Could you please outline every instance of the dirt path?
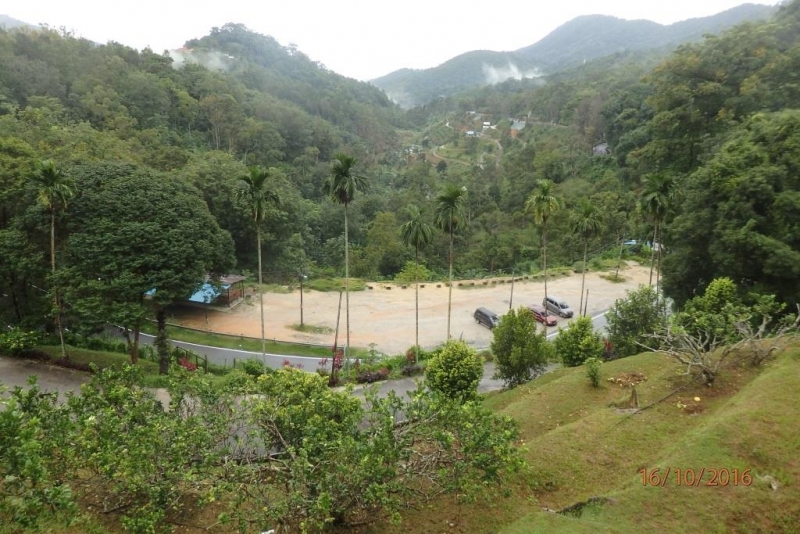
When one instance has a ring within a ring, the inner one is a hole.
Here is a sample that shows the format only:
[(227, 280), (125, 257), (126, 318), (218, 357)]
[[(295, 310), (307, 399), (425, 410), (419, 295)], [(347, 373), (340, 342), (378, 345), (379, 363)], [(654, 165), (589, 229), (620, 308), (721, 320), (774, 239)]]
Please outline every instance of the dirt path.
[[(377, 350), (389, 354), (400, 354), (414, 344), (415, 329), (414, 310), (414, 288), (412, 284), (405, 289), (386, 284), (370, 284), (374, 289), (350, 293), (351, 345), (365, 347), (374, 343)], [(475, 323), (472, 312), (483, 305), (501, 315), (509, 309), (511, 283), (482, 286), (482, 281), (475, 281), (475, 287), (462, 282), (463, 286), (453, 288), (451, 335), (478, 347), (488, 346), (493, 336), (489, 330)], [(259, 307), (253, 302), (241, 305), (229, 312), (208, 312), (208, 323), (203, 310), (183, 309), (171, 318), (173, 322), (206, 330), (255, 337), (260, 337)], [(297, 332), (290, 326), (299, 323), (299, 290), (289, 294), (264, 294), (266, 334), (269, 339), (300, 341), (333, 345), (334, 334), (310, 334)], [(447, 289), (444, 284), (427, 283), (419, 291), (420, 305), (420, 344), (426, 348), (433, 348), (446, 340), (447, 310)], [(612, 284), (595, 273), (586, 274), (586, 287), (589, 291), (588, 315), (592, 316), (606, 310), (628, 291), (648, 282), (649, 268), (633, 265), (620, 273), (626, 281)], [(304, 322), (309, 325), (336, 328), (338, 293), (307, 291), (304, 295)], [(579, 307), (581, 275), (548, 280), (548, 293), (565, 299), (575, 310)], [(542, 302), (543, 282), (526, 281), (514, 283), (513, 307)], [(343, 298), (339, 343), (344, 344), (345, 314)], [(561, 318), (558, 325), (563, 326), (567, 323)]]

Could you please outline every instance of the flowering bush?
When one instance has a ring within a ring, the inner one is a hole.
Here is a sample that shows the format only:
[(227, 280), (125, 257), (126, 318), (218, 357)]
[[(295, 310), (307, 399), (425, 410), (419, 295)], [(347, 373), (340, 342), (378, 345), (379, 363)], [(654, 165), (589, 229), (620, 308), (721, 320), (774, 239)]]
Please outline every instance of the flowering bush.
[(190, 371), (196, 371), (198, 367), (195, 363), (190, 362), (186, 357), (179, 359), (178, 364), (182, 367)]

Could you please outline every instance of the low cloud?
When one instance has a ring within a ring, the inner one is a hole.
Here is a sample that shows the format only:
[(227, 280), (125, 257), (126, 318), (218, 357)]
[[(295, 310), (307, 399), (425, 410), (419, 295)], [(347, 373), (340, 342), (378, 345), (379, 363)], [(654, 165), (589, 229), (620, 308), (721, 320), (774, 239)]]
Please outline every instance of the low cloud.
[(173, 61), (173, 68), (180, 69), (187, 64), (198, 64), (210, 70), (226, 72), (229, 68), (235, 57), (218, 51), (196, 51), (189, 49), (180, 49), (178, 50), (170, 50), (169, 54)]
[(484, 63), (482, 67), (487, 83), (492, 85), (500, 83), (508, 79), (520, 80), (524, 78), (537, 78), (543, 76), (542, 72), (537, 69), (532, 69), (525, 71), (520, 70), (517, 66), (509, 62), (507, 66), (498, 68)]

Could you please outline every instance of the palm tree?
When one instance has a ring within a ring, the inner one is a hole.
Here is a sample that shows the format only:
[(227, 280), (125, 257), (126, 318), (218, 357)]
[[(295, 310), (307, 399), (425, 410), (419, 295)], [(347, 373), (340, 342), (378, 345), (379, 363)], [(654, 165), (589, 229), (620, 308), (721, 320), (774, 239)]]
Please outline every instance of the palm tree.
[(576, 210), (572, 215), (572, 227), (573, 233), (580, 236), (584, 244), (581, 295), (579, 313), (582, 313), (583, 305), (587, 260), (588, 244), (589, 240), (598, 233), (601, 227), (601, 215), (598, 207), (588, 199), (584, 198), (580, 200)]
[(561, 202), (554, 196), (553, 191), (554, 185), (552, 181), (548, 180), (538, 180), (536, 188), (526, 202), (526, 209), (533, 212), (534, 223), (541, 226), (542, 230), (542, 240), (545, 300), (548, 296), (547, 289), (547, 223), (550, 216), (561, 208)]
[(449, 234), (450, 247), (449, 250), (449, 282), (448, 305), (447, 339), (450, 340), (451, 308), (451, 303), (453, 279), (454, 237), (454, 232), (464, 226), (466, 222), (463, 206), (466, 192), (466, 187), (459, 187), (449, 183), (445, 188), (436, 198), (435, 217), (435, 223), (440, 229)]
[(349, 247), (348, 224), (348, 207), (353, 200), (357, 191), (365, 191), (367, 184), (366, 178), (355, 174), (354, 168), (358, 160), (354, 157), (343, 153), (339, 153), (334, 156), (331, 168), (331, 174), (325, 185), (325, 191), (334, 202), (344, 205), (345, 231), (345, 283), (346, 305), (346, 342), (344, 358), (347, 363), (348, 359), (350, 339), (349, 312)]
[(266, 370), (265, 328), (262, 277), (262, 261), (261, 226), (266, 217), (268, 206), (272, 203), (278, 203), (279, 199), (276, 193), (269, 189), (269, 183), (273, 175), (271, 171), (257, 166), (250, 166), (247, 174), (242, 178), (235, 193), (236, 198), (242, 202), (252, 214), (256, 230), (258, 266), (258, 280), (261, 323), (262, 359)]
[(419, 250), (429, 245), (433, 238), (433, 228), (426, 222), (422, 219), (422, 214), (417, 206), (412, 204), (405, 209), (410, 219), (400, 227), (400, 232), (403, 243), (407, 246), (413, 246), (415, 250), (415, 322), (416, 326), (415, 335), (415, 364), (418, 360), (419, 342), (419, 282), (418, 278), (419, 262), (418, 258)]
[(649, 285), (652, 286), (653, 267), (658, 263), (658, 272), (660, 273), (661, 252), (662, 248), (661, 239), (661, 227), (665, 218), (672, 206), (672, 202), (675, 196), (676, 188), (676, 182), (673, 176), (659, 173), (646, 176), (643, 181), (644, 189), (640, 201), (641, 209), (652, 219), (654, 226), (654, 232)]
[[(56, 166), (52, 160), (43, 160), (38, 162), (36, 171), (31, 178), (38, 191), (37, 201), (50, 212), (50, 249), (51, 272), (54, 277), (56, 270), (55, 249), (55, 217), (57, 209), (66, 209), (68, 202), (75, 194), (74, 183)], [(62, 358), (67, 359), (61, 319), (61, 310), (59, 294), (53, 279), (54, 288), (53, 295), (56, 314), (56, 321), (60, 339), (62, 354)]]

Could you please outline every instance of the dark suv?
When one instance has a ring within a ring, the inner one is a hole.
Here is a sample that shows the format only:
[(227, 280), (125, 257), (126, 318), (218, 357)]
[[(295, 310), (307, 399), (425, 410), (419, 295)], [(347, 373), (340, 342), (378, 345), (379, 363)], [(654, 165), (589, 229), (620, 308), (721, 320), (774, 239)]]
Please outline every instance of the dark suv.
[(487, 328), (492, 329), (499, 325), (499, 319), (498, 315), (484, 307), (480, 307), (474, 311), (474, 317), (477, 323), (487, 327)]

